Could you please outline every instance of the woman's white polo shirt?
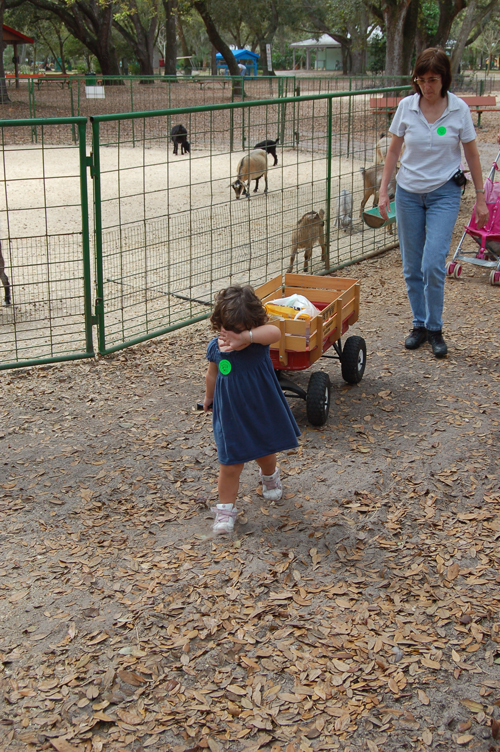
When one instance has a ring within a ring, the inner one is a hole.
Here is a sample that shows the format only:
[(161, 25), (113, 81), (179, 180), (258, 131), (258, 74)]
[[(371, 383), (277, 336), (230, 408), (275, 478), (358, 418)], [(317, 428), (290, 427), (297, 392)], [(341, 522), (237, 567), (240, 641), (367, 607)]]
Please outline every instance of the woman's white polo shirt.
[(432, 124), (428, 122), (419, 107), (420, 95), (416, 93), (403, 99), (400, 103), (394, 117), (389, 130), (392, 134), (404, 138), (405, 147), (401, 160), (401, 166), (397, 175), (397, 182), (404, 190), (414, 193), (428, 193), (444, 185), (460, 167), (461, 159), (460, 142), (467, 143), (475, 139), (476, 135), (468, 105), (462, 100), (452, 93), (448, 92), (448, 105), (439, 119)]

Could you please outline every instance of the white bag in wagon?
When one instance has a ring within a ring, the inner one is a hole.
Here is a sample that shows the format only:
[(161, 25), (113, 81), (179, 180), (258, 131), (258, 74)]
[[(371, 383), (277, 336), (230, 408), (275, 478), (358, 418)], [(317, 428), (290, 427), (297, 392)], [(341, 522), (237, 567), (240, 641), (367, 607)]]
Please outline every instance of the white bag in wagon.
[(277, 316), (283, 318), (309, 320), (316, 316), (321, 312), (305, 296), (298, 294), (294, 294), (288, 297), (273, 300), (265, 303), (266, 312), (270, 315)]

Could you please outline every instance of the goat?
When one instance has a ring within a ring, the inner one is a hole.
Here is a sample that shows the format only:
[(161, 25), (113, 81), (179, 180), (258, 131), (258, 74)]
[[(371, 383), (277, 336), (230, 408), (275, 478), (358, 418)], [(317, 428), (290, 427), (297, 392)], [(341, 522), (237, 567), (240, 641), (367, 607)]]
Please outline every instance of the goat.
[(313, 247), (317, 243), (321, 246), (322, 252), (322, 259), (325, 265), (325, 269), (328, 269), (329, 261), (326, 248), (324, 232), (324, 221), (325, 213), (322, 208), (318, 212), (312, 211), (303, 215), (292, 232), (291, 237), (291, 252), (290, 263), (286, 273), (292, 272), (294, 261), (299, 248), (305, 249), (304, 258), (304, 272), (308, 271), (309, 264), (312, 254)]
[(336, 208), (335, 227), (341, 228), (345, 231), (352, 229), (353, 198), (351, 193), (345, 189), (342, 189), (341, 193), (336, 202)]
[(179, 124), (172, 127), (171, 132), (171, 139), (174, 145), (173, 154), (176, 155), (178, 154), (178, 149), (179, 143), (181, 146), (181, 156), (185, 153), (190, 153), (190, 144), (187, 140), (187, 130), (183, 124)]
[(231, 185), (235, 192), (237, 200), (242, 195), (250, 199), (250, 188), (251, 180), (255, 180), (256, 184), (254, 192), (257, 192), (260, 178), (264, 176), (265, 184), (264, 194), (268, 192), (267, 169), (267, 151), (258, 148), (242, 158), (238, 164), (237, 169), (237, 178)]
[(254, 149), (264, 149), (267, 153), (272, 155), (274, 159), (274, 163), (273, 166), (276, 166), (278, 163), (278, 158), (276, 152), (276, 146), (279, 142), (279, 136), (275, 141), (268, 139), (262, 141), (255, 145)]
[[(382, 132), (378, 141), (375, 146), (375, 164), (384, 164), (391, 141), (391, 139)], [(398, 161), (398, 168), (400, 163), (400, 159), (404, 151), (404, 144), (403, 144)]]
[[(379, 192), (384, 166), (382, 165), (374, 165), (368, 168), (360, 168), (363, 176), (363, 198), (361, 202), (360, 213), (360, 217), (362, 218), (365, 205), (369, 197), (373, 194), (374, 195), (373, 204), (374, 208), (378, 202)], [(388, 192), (390, 199), (394, 198), (396, 186), (395, 176), (396, 170), (390, 179), (388, 186)]]
[(384, 164), (387, 153), (390, 143), (391, 139), (382, 132), (379, 139), (376, 144), (375, 149), (375, 164)]
[(2, 247), (0, 241), (0, 279), (2, 282), (4, 289), (4, 306), (11, 306), (11, 289), (9, 280), (5, 272), (5, 264), (2, 252)]

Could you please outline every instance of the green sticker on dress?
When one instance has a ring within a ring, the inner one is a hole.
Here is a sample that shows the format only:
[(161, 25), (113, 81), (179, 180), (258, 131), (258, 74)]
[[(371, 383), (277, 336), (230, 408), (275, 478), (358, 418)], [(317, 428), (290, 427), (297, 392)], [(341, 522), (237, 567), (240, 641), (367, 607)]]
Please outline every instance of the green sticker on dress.
[(219, 371), (224, 375), (226, 375), (230, 373), (231, 369), (231, 365), (230, 361), (226, 360), (221, 360), (219, 363)]
[(442, 126), (441, 126), (437, 128), (437, 134), (441, 136), (445, 135), (447, 131), (446, 127)]

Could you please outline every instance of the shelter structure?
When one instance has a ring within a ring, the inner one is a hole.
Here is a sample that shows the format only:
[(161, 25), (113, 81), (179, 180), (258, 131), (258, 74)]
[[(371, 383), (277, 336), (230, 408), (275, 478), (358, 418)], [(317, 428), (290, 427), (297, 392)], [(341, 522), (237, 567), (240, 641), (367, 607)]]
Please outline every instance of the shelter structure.
[(306, 70), (310, 70), (310, 62), (311, 52), (316, 52), (316, 57), (314, 67), (317, 70), (342, 70), (342, 45), (327, 34), (323, 34), (318, 40), (314, 39), (307, 39), (302, 41), (291, 43), (290, 46), (293, 50), (293, 68), (296, 68), (295, 57), (296, 50), (306, 50)]
[(19, 63), (20, 61), (18, 51), (18, 45), (33, 44), (35, 39), (29, 37), (14, 29), (4, 24), (3, 25), (3, 37), (4, 47), (7, 45), (13, 45), (14, 52), (13, 59), (15, 70), (15, 84), (16, 88), (19, 88)]
[[(256, 53), (246, 49), (231, 50), (237, 62), (246, 66), (246, 76), (257, 76), (257, 62), (260, 56)], [(225, 61), (221, 53), (216, 53), (217, 74), (228, 75), (228, 69)]]

